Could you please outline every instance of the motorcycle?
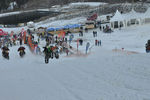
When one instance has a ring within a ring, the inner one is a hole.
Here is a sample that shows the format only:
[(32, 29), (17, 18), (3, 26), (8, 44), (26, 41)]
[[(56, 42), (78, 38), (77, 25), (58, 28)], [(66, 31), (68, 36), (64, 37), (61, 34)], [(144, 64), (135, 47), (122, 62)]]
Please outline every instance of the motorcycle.
[(49, 55), (45, 55), (45, 63), (49, 63), (49, 57), (50, 59)]
[(3, 51), (2, 54), (3, 57), (9, 60), (9, 52), (7, 51)]
[(55, 53), (54, 51), (55, 58), (58, 59), (59, 59), (59, 52), (57, 50)]
[(59, 59), (59, 53), (57, 49), (55, 48), (57, 47), (51, 47), (53, 46), (49, 47), (51, 48), (43, 47), (44, 49), (43, 53), (45, 54), (45, 63), (49, 63), (49, 59), (51, 58), (52, 60), (55, 56), (56, 59)]
[(145, 46), (146, 50), (146, 53), (150, 53), (150, 40), (148, 40)]
[(53, 52), (49, 52), (45, 53), (45, 63), (49, 63), (49, 60), (50, 58), (53, 59)]
[(50, 62), (49, 61), (50, 56), (48, 52), (48, 48), (46, 47), (42, 47), (44, 48), (43, 52), (45, 55), (45, 62), (46, 64)]
[(7, 59), (9, 60), (9, 51), (8, 47), (4, 46), (3, 48), (2, 46), (2, 56)]
[(24, 50), (20, 50), (19, 54), (21, 58), (22, 57), (25, 55), (25, 51)]
[(25, 50), (24, 52), (25, 48), (23, 47), (19, 47), (18, 50), (20, 57), (24, 57), (25, 53)]

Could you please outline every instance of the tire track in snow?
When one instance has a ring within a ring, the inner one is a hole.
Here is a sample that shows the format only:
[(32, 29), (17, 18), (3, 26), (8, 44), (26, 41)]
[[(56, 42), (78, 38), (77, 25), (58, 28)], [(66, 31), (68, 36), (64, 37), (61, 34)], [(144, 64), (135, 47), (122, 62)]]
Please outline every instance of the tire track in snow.
[[(74, 100), (84, 100), (82, 98), (75, 94), (75, 93), (65, 86), (65, 84), (60, 81), (61, 80), (56, 79), (53, 77), (52, 76), (54, 76), (50, 74), (50, 73), (43, 70), (44, 74), (46, 72), (47, 75), (45, 76), (51, 76), (52, 79), (61, 87), (63, 88), (71, 95), (76, 99)], [(42, 71), (41, 69), (40, 71)]]
[[(82, 70), (82, 72), (83, 72), (89, 75), (89, 74), (94, 77), (93, 78), (98, 78), (99, 79), (100, 78), (100, 79), (103, 79), (107, 84), (109, 83), (111, 85), (114, 87), (115, 86), (115, 88), (119, 88), (115, 81), (115, 82), (116, 85), (114, 85), (114, 83), (112, 83), (114, 80), (112, 80), (112, 82), (104, 79), (105, 79), (101, 77), (101, 78), (95, 74), (94, 74), (88, 71), (85, 71), (86, 70), (80, 69), (80, 72)], [(120, 89), (124, 89), (124, 87), (120, 86)], [(136, 97), (135, 98), (138, 98), (138, 96), (137, 95), (135, 95)], [(80, 68), (77, 66), (73, 68), (76, 68), (76, 67)], [(114, 72), (116, 72), (116, 70), (114, 70)], [(122, 73), (121, 71), (120, 73)], [(118, 77), (116, 79), (118, 79)], [(113, 70), (112, 70), (113, 71)], [(118, 71), (119, 71), (119, 70)], [(120, 78), (121, 78), (121, 77)]]
[[(70, 84), (67, 84), (67, 82), (63, 82), (64, 80), (61, 80), (56, 77), (54, 77), (54, 75), (51, 74), (50, 76), (53, 76), (53, 79), (58, 82), (57, 83), (61, 84), (63, 87), (66, 88), (67, 90), (72, 93), (72, 95), (74, 95), (75, 98), (77, 98), (77, 100), (86, 100), (81, 98), (78, 94), (76, 94), (71, 88), (75, 88), (71, 86)], [(91, 94), (92, 93), (93, 94), (93, 90), (90, 89), (80, 88), (78, 87), (78, 89), (77, 90), (79, 90), (82, 89), (83, 92), (83, 89), (86, 90), (84, 91), (85, 92), (87, 93), (88, 91), (90, 91), (89, 94)], [(104, 93), (104, 91), (100, 92), (99, 94), (104, 94), (106, 98), (108, 95), (110, 96), (109, 94), (111, 93), (108, 93), (108, 92)], [(97, 95), (99, 93), (95, 92), (95, 95)], [(79, 78), (82, 80), (84, 79), (79, 77), (78, 78)], [(88, 75), (84, 75), (84, 77)], [(49, 72), (46, 72), (46, 73), (49, 73), (50, 74)], [(73, 69), (73, 70), (76, 70), (76, 69)], [(67, 70), (68, 68), (71, 69), (68, 67)], [(92, 77), (90, 78), (91, 79)], [(70, 86), (68, 87), (68, 86)], [(71, 87), (69, 88), (69, 87)], [(89, 90), (87, 91), (87, 90)], [(45, 72), (45, 71), (44, 71)], [(78, 71), (79, 72), (79, 71)], [(79, 74), (79, 73), (78, 73)], [(82, 73), (83, 74), (83, 73)], [(57, 80), (56, 80), (57, 79)], [(105, 83), (104, 83), (105, 84)], [(92, 91), (92, 92), (91, 91)]]

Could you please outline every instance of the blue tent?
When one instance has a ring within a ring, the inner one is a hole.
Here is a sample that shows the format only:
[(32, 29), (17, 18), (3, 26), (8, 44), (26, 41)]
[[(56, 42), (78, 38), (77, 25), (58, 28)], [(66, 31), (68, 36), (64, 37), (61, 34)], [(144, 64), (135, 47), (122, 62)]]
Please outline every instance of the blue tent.
[(74, 25), (69, 25), (70, 28), (74, 28)]
[(80, 24), (69, 24), (71, 25), (66, 25), (62, 27), (54, 28), (49, 28), (48, 27), (47, 32), (52, 31), (64, 29), (68, 29), (77, 28), (81, 26)]
[(70, 25), (67, 25), (62, 28), (66, 29), (69, 29), (70, 27)]
[(55, 28), (56, 31), (64, 29), (60, 27), (59, 28)]
[(54, 29), (56, 28), (49, 28), (48, 27), (47, 32), (52, 31), (56, 30)]
[(82, 26), (79, 24), (71, 24), (73, 25), (68, 25), (64, 26), (64, 29), (72, 28), (76, 28)]
[(78, 24), (74, 24), (73, 27), (76, 28), (80, 27), (82, 25)]

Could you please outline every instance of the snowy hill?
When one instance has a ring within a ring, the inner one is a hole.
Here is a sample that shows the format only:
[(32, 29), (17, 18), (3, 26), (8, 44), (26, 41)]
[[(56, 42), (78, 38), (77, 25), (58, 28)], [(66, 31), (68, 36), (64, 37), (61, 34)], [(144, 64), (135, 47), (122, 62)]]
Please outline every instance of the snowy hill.
[[(150, 37), (149, 30), (150, 32), (149, 24), (144, 24), (146, 25), (133, 26), (120, 29), (116, 29), (110, 34), (103, 33), (99, 28), (91, 30), (84, 32), (84, 36), (82, 38), (84, 41), (83, 46), (79, 46), (79, 53), (71, 54), (67, 57), (66, 54), (61, 54), (59, 59), (50, 59), (48, 64), (45, 64), (43, 55), (36, 55), (31, 53), (27, 45), (24, 45), (26, 49), (26, 54), (24, 58), (20, 58), (17, 50), (19, 47), (19, 45), (10, 47), (10, 61), (3, 58), (0, 52), (0, 100), (150, 100), (150, 70), (149, 63), (150, 55), (147, 53), (145, 53), (145, 44)], [(58, 20), (56, 21), (36, 23), (36, 28), (41, 26), (46, 27), (57, 27), (62, 26), (68, 24), (75, 24), (84, 22), (87, 18), (81, 17), (68, 20)], [(19, 33), (22, 27), (18, 28), (3, 28), (3, 30), (9, 32), (14, 31), (14, 33)], [(79, 38), (81, 38), (77, 32), (74, 36), (74, 40), (71, 44), (76, 50), (77, 44), (75, 41)], [(85, 55), (86, 43), (89, 42), (91, 50)], [(102, 41), (102, 46), (95, 46), (95, 40), (97, 39)], [(46, 44), (41, 39), (40, 44), (41, 49)], [(93, 37), (93, 30), (98, 32), (97, 37)], [(37, 37), (35, 34), (35, 40)], [(27, 29), (26, 27), (23, 28)]]
[(96, 48), (92, 51), (91, 55), (87, 57), (78, 58), (69, 58), (63, 57), (58, 60), (50, 60), (50, 63), (48, 65), (44, 64), (44, 60), (43, 57), (36, 56), (28, 52), (24, 59), (20, 59), (15, 49), (18, 47), (14, 47), (16, 48), (11, 48), (11, 57), (9, 61), (5, 60), (1, 58), (0, 74), (0, 82), (1, 80), (0, 86), (1, 90), (0, 91), (0, 99), (5, 100), (36, 100), (47, 100), (51, 99), (56, 100), (79, 100), (77, 99), (86, 100), (124, 100), (149, 100), (150, 90), (149, 84), (150, 80), (149, 78), (150, 76), (149, 59), (150, 55), (144, 54), (133, 54), (129, 55), (125, 53), (119, 53), (104, 49), (102, 47)]
[[(61, 56), (59, 60), (51, 59), (49, 64), (44, 64), (44, 56), (37, 56), (33, 54), (26, 48), (27, 55), (21, 60), (17, 51), (18, 46), (10, 48), (10, 61), (6, 60), (0, 56), (1, 63), (0, 68), (0, 99), (5, 100), (50, 100), (48, 99), (58, 100), (104, 100), (149, 100), (150, 90), (150, 85), (149, 87), (150, 79), (149, 80), (150, 74), (149, 61), (150, 55), (145, 53), (144, 45), (147, 40), (149, 36), (149, 25), (143, 25), (145, 26), (132, 27), (127, 29), (117, 30), (111, 34), (107, 34), (103, 33), (97, 29), (98, 33), (98, 38), (102, 40), (102, 47), (93, 47), (89, 56), (77, 57), (67, 57), (64, 55)], [(94, 44), (94, 38), (92, 38), (92, 31), (87, 33), (84, 38), (87, 38), (91, 43), (91, 45)], [(122, 46), (126, 50), (131, 51), (135, 51), (138, 53), (130, 53), (123, 51), (112, 51), (116, 48), (120, 49)], [(84, 54), (85, 46), (79, 48)]]

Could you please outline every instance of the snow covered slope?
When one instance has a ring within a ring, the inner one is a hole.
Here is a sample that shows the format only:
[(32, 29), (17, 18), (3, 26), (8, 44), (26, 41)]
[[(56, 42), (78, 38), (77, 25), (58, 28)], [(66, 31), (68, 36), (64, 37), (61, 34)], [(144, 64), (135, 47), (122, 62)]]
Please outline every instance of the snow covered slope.
[(44, 64), (44, 57), (40, 56), (36, 56), (27, 51), (27, 55), (22, 59), (19, 58), (17, 51), (16, 52), (17, 47), (13, 47), (15, 48), (11, 48), (10, 59), (9, 61), (0, 58), (1, 62), (0, 69), (0, 99), (3, 100), (51, 100), (49, 99), (56, 100), (115, 100), (149, 100), (150, 90), (150, 85), (149, 87), (150, 79), (150, 72), (149, 61), (150, 55), (144, 54), (132, 54), (130, 55), (125, 53), (115, 52), (100, 47), (95, 48), (92, 52), (90, 56), (86, 57), (72, 58), (62, 57), (58, 60), (50, 60), (49, 64)]
[[(92, 33), (93, 29), (87, 33), (85, 33), (83, 39), (85, 39), (83, 46), (80, 46), (79, 49), (82, 53), (85, 53), (85, 44), (90, 41), (91, 47), (94, 43), (95, 39), (102, 40), (102, 46), (98, 47), (94, 46), (88, 56), (74, 56), (76, 57), (61, 55), (59, 60), (54, 59), (50, 59), (49, 64), (44, 64), (44, 56), (39, 56), (32, 54), (26, 46), (26, 56), (22, 59), (20, 58), (17, 50), (19, 46), (10, 47), (10, 60), (5, 60), (0, 53), (0, 100), (150, 100), (150, 66), (150, 55), (145, 53), (145, 44), (150, 36), (149, 31), (150, 31), (148, 23), (147, 25), (137, 26), (125, 28), (120, 30), (116, 29), (113, 33), (109, 34), (104, 33), (98, 29), (96, 29), (98, 33), (98, 37), (94, 38)], [(76, 43), (72, 43), (72, 46), (76, 48)], [(78, 34), (75, 34), (75, 39), (78, 39)], [(15, 28), (14, 31), (20, 31), (20, 29)], [(124, 51), (120, 50), (124, 47)], [(4, 29), (5, 32), (9, 29)]]

